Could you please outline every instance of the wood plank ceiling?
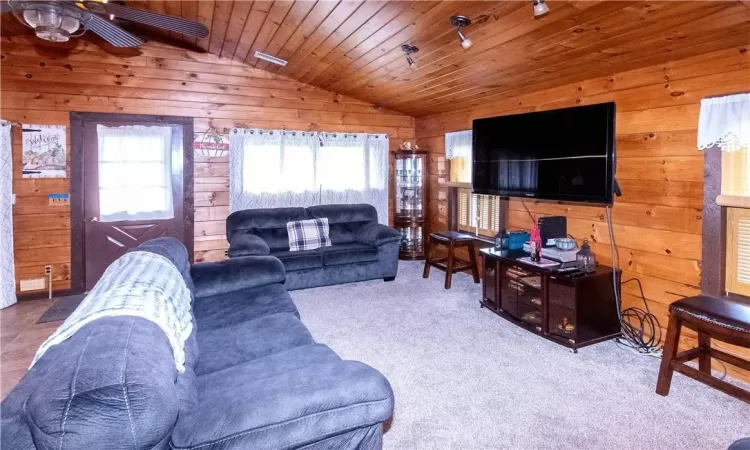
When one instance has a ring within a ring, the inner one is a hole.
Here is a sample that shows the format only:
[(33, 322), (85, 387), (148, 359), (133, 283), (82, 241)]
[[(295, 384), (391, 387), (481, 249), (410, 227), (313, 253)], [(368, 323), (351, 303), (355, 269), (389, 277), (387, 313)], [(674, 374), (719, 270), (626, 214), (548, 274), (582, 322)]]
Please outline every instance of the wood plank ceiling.
[[(169, 39), (316, 86), (344, 94), (417, 117), (478, 105), (486, 102), (726, 48), (750, 43), (750, 2), (732, 1), (581, 1), (575, 2), (549, 1), (550, 14), (534, 20), (531, 1), (308, 1), (194, 1), (130, 0), (127, 5), (201, 21), (211, 32), (204, 40), (172, 34)], [(457, 14), (471, 17), (472, 25), (463, 31), (475, 44), (464, 51), (448, 18)], [(400, 47), (405, 42), (419, 47), (416, 68), (410, 68)], [(256, 50), (290, 61), (284, 68), (253, 57)]]

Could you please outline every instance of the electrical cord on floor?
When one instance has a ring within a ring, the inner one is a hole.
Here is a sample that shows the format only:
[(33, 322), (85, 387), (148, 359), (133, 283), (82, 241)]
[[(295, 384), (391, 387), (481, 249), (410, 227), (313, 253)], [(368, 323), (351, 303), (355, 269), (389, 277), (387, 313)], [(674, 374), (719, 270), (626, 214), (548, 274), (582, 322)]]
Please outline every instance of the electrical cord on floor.
[[(650, 311), (643, 289), (641, 281), (637, 278), (631, 278), (618, 284), (619, 253), (615, 241), (614, 229), (611, 218), (611, 207), (606, 205), (606, 216), (610, 240), (610, 246), (613, 269), (613, 285), (617, 311), (621, 326), (623, 337), (615, 339), (615, 343), (619, 346), (631, 349), (641, 354), (656, 356), (661, 355), (661, 330), (658, 320)], [(631, 307), (623, 310), (618, 287), (631, 282), (636, 282), (645, 308)]]
[(661, 348), (660, 344), (662, 336), (660, 326), (657, 318), (651, 313), (645, 297), (641, 281), (637, 278), (631, 278), (621, 283), (621, 286), (631, 282), (637, 283), (639, 290), (645, 309), (637, 307), (631, 307), (621, 311), (620, 318), (623, 336), (622, 338), (616, 338), (615, 341), (618, 345), (637, 351), (639, 353), (657, 356), (661, 354)]

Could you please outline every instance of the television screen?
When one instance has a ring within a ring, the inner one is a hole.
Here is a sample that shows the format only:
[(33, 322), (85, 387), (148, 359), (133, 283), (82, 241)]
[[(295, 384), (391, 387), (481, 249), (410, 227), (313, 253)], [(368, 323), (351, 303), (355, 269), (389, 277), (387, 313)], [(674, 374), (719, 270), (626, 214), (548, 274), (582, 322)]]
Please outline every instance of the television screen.
[(615, 103), (593, 105), (473, 120), (473, 149), (472, 183), (474, 193), (514, 197), (526, 197), (542, 199), (612, 204), (615, 156)]

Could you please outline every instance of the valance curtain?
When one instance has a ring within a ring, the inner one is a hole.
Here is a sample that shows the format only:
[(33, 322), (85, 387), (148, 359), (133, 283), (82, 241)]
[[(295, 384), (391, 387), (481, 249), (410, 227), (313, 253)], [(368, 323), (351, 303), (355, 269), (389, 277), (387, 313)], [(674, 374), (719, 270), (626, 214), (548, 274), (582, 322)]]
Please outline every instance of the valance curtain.
[(750, 93), (745, 93), (720, 97), (706, 98), (701, 101), (698, 131), (698, 148), (702, 150), (717, 145), (722, 151), (731, 152), (741, 149), (750, 149)]
[(445, 134), (445, 143), (446, 159), (451, 160), (450, 180), (458, 182), (471, 182), (472, 155), (472, 130), (465, 130), (463, 131), (451, 132)]
[(171, 157), (172, 147), (172, 128), (168, 126), (131, 126), (109, 127), (98, 124), (97, 129), (99, 148), (98, 162), (99, 184), (100, 221), (105, 222), (125, 220), (160, 220), (174, 218), (174, 211), (172, 188)]
[(373, 205), (376, 209), (380, 223), (388, 224), (388, 172), (389, 140), (387, 135), (336, 133), (248, 129), (232, 129), (230, 133), (230, 211), (258, 208), (303, 207), (321, 204), (342, 204), (365, 203)]
[(12, 157), (11, 134), (11, 123), (4, 121), (0, 121), (0, 309), (16, 304), (14, 257), (13, 230), (12, 189)]

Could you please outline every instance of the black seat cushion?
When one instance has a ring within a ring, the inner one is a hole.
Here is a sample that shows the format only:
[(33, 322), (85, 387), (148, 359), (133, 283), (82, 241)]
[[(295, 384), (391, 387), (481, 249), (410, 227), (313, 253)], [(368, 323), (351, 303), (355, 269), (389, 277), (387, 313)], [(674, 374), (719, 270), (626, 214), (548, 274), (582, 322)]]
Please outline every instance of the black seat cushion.
[(317, 268), (323, 267), (323, 261), (322, 254), (316, 249), (314, 250), (289, 251), (273, 252), (272, 255), (280, 259), (284, 265), (286, 271), (293, 271)]
[(699, 320), (726, 328), (747, 333), (750, 333), (750, 306), (734, 301), (722, 298), (699, 295), (700, 296), (687, 297), (674, 302), (670, 306), (670, 311), (677, 311)]
[(319, 252), (323, 254), (323, 266), (329, 266), (359, 263), (374, 262), (378, 261), (378, 253), (376, 248), (368, 245), (356, 243), (344, 244), (318, 249)]

